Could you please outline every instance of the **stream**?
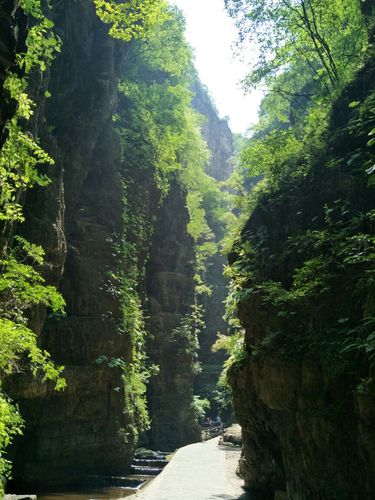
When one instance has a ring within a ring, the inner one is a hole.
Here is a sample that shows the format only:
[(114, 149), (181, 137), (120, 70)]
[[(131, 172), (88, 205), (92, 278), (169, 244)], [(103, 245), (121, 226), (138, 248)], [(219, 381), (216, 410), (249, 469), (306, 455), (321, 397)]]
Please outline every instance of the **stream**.
[(75, 486), (70, 489), (66, 488), (57, 491), (49, 492), (41, 492), (37, 494), (38, 500), (97, 500), (101, 499), (114, 500), (127, 497), (135, 494), (143, 486), (158, 475), (168, 463), (167, 456), (171, 453), (167, 452), (157, 452), (149, 451), (146, 457), (140, 456), (134, 458), (131, 465), (131, 473), (125, 477), (95, 476), (90, 476), (81, 487)]
[(113, 500), (122, 498), (130, 496), (135, 494), (135, 490), (131, 491), (127, 488), (115, 487), (113, 488), (89, 488), (79, 491), (74, 490), (72, 491), (65, 491), (50, 493), (43, 493), (37, 495), (38, 500), (95, 500), (100, 499)]

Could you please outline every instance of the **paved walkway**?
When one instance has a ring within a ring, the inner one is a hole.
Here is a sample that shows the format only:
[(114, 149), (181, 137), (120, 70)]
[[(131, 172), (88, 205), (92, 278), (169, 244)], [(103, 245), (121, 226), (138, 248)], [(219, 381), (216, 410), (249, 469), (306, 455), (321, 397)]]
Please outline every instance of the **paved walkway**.
[(248, 498), (242, 487), (243, 482), (235, 473), (240, 456), (240, 451), (234, 447), (218, 446), (219, 437), (205, 442), (193, 444), (180, 449), (177, 452), (161, 474), (135, 496), (133, 500), (244, 500)]

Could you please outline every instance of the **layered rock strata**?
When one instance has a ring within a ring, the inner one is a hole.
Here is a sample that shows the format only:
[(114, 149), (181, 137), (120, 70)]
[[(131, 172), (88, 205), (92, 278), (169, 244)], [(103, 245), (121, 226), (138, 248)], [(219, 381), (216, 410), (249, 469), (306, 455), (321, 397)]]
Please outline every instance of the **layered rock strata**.
[[(253, 271), (244, 286), (244, 297), (239, 306), (240, 319), (245, 330), (246, 358), (233, 366), (229, 375), (234, 394), (236, 413), (243, 430), (243, 450), (242, 470), (246, 485), (256, 498), (274, 498), (275, 491), (287, 491), (287, 498), (294, 500), (371, 500), (375, 493), (375, 450), (373, 378), (373, 363), (360, 348), (361, 343), (369, 342), (361, 325), (373, 307), (373, 289), (358, 284), (360, 275), (365, 281), (372, 268), (371, 260), (353, 262), (350, 251), (347, 260), (340, 264), (339, 241), (347, 233), (355, 242), (357, 233), (371, 237), (374, 233), (373, 226), (365, 221), (374, 206), (374, 190), (367, 186), (367, 177), (362, 166), (352, 159), (354, 152), (368, 156), (368, 130), (356, 132), (357, 122), (353, 121), (353, 102), (363, 103), (374, 95), (375, 58), (370, 53), (365, 66), (334, 106), (326, 147), (315, 157), (311, 170), (304, 178), (285, 182), (277, 191), (262, 196), (242, 233), (240, 248), (253, 249), (242, 261), (236, 248), (230, 256), (231, 264), (249, 264)], [(314, 278), (328, 281), (305, 301), (295, 301), (295, 307), (272, 303), (270, 283), (279, 284), (271, 290), (293, 291), (292, 284), (296, 271), (304, 260), (312, 258), (317, 262), (331, 262), (322, 275), (317, 266)], [(327, 239), (325, 245), (302, 245), (313, 234), (332, 234), (332, 240)]]
[[(225, 301), (228, 291), (229, 282), (224, 273), (224, 267), (226, 263), (226, 258), (220, 251), (219, 247), (217, 253), (207, 260), (204, 278), (205, 282), (211, 289), (211, 296), (203, 296), (204, 316), (205, 325), (199, 339), (200, 343), (199, 360), (202, 365), (202, 371), (198, 376), (196, 382), (196, 392), (211, 401), (211, 412), (213, 417), (217, 416), (218, 409), (212, 397), (223, 365), (224, 356), (222, 352), (212, 352), (212, 347), (217, 337), (218, 332), (227, 333), (228, 325), (223, 318), (225, 314)], [(226, 119), (220, 119), (208, 92), (201, 83), (197, 80), (193, 89), (195, 94), (193, 101), (193, 106), (203, 117), (202, 134), (207, 144), (210, 154), (210, 160), (206, 168), (206, 172), (217, 181), (227, 181), (232, 172), (234, 149), (233, 136)], [(219, 244), (225, 233), (225, 229), (221, 223), (210, 216), (210, 206), (205, 206), (208, 217), (208, 223), (213, 233), (214, 241)]]

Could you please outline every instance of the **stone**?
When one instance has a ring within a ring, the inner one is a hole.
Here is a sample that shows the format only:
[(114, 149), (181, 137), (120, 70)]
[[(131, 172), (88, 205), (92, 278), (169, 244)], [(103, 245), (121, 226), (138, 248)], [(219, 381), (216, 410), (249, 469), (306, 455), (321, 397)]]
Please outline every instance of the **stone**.
[(148, 328), (152, 337), (148, 348), (151, 360), (160, 367), (159, 374), (151, 379), (149, 401), (152, 418), (151, 428), (146, 446), (165, 451), (173, 450), (184, 445), (200, 440), (200, 430), (196, 422), (192, 406), (194, 376), (193, 369), (194, 353), (189, 349), (184, 350), (182, 345), (173, 341), (172, 331), (181, 325), (183, 317), (190, 314), (194, 296), (194, 242), (186, 230), (189, 217), (186, 205), (186, 193), (182, 192), (177, 183), (172, 183), (170, 191), (159, 210), (151, 244), (150, 256), (146, 269), (146, 277), (149, 313)]
[(220, 444), (232, 443), (233, 444), (237, 446), (242, 446), (242, 433), (240, 425), (237, 424), (233, 424), (232, 426), (225, 429), (220, 439)]

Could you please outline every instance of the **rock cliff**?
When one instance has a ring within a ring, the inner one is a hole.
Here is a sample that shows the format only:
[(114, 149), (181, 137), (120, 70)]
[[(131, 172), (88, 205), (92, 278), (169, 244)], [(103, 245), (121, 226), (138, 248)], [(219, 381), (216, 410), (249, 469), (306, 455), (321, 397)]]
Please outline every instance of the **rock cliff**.
[[(51, 386), (33, 381), (24, 373), (7, 380), (7, 390), (18, 404), (26, 425), (24, 434), (11, 449), (14, 488), (75, 484), (88, 475), (120, 475), (127, 472), (141, 428), (135, 393), (143, 383), (141, 379), (129, 380), (135, 349), (146, 339), (147, 351), (138, 355), (159, 366), (159, 374), (153, 377), (148, 390), (151, 430), (143, 439), (151, 446), (170, 449), (201, 439), (192, 403), (197, 363), (198, 342), (191, 316), (194, 299), (195, 243), (188, 233), (187, 194), (177, 176), (170, 175), (168, 193), (161, 194), (142, 134), (134, 134), (134, 142), (124, 149), (124, 129), (130, 138), (139, 123), (131, 124), (137, 117), (130, 99), (118, 90), (122, 74), (133, 73), (138, 60), (130, 55), (132, 44), (116, 41), (108, 35), (108, 26), (99, 21), (92, 2), (69, 1), (53, 4), (50, 14), (62, 43), (62, 50), (42, 77), (36, 73), (30, 80), (30, 91), (36, 104), (32, 126), (34, 134), (56, 163), (48, 169), (50, 185), (27, 192), (24, 204), (25, 222), (16, 231), (45, 249), (45, 264), (42, 271), (48, 283), (58, 287), (67, 303), (66, 316), (52, 314), (43, 308), (33, 310), (29, 325), (38, 333), (40, 345), (48, 351), (56, 362), (65, 366), (66, 390), (56, 393)], [(210, 166), (217, 179), (225, 178), (229, 169), (228, 159), (232, 151), (230, 132), (225, 122), (218, 119), (211, 105), (206, 101), (207, 123), (204, 130), (214, 156)], [(0, 19), (7, 31), (9, 59), (0, 58), (0, 84), (22, 40), (13, 41), (14, 25), (10, 23), (10, 12), (1, 10)], [(0, 127), (11, 114), (10, 104), (1, 99)], [(144, 70), (143, 65), (139, 72), (145, 80), (156, 78), (159, 84), (165, 74)], [(135, 337), (126, 319), (133, 310), (136, 326), (145, 337)], [(214, 310), (213, 301), (208, 311), (212, 316), (221, 316), (221, 304)], [(217, 285), (223, 296), (225, 286), (216, 275)], [(12, 2), (3, 2), (0, 9), (7, 9)], [(222, 265), (221, 259), (210, 267)]]
[(97, 365), (97, 358), (104, 354), (109, 357), (130, 356), (129, 338), (119, 335), (116, 326), (119, 316), (119, 300), (107, 289), (108, 272), (116, 266), (110, 242), (111, 235), (122, 232), (122, 192), (118, 170), (119, 146), (113, 131), (112, 116), (116, 106), (118, 74), (125, 56), (124, 50), (107, 35), (108, 28), (97, 19), (93, 5), (83, 2), (66, 2), (55, 7), (53, 13), (57, 33), (62, 38), (63, 50), (51, 68), (48, 85), (52, 98), (37, 109), (42, 143), (56, 161), (50, 172), (52, 183), (45, 189), (28, 192), (25, 207), (26, 223), (20, 230), (32, 241), (41, 244), (46, 252), (45, 274), (49, 283), (58, 285), (67, 302), (66, 318), (46, 316), (42, 310), (33, 318), (34, 328), (40, 331), (40, 341), (56, 361), (64, 365), (67, 388), (63, 393), (55, 393), (43, 385), (13, 382), (12, 396), (21, 402), (21, 411), (27, 423), (25, 435), (13, 451), (15, 459), (14, 477), (16, 482), (66, 483), (90, 473), (120, 473), (126, 470), (133, 446), (125, 444), (120, 431), (129, 423), (124, 420), (121, 394), (123, 385), (120, 370)]
[(196, 423), (192, 405), (195, 374), (194, 365), (197, 348), (194, 332), (188, 327), (184, 329), (184, 321), (191, 313), (191, 306), (194, 300), (194, 265), (195, 259), (194, 244), (186, 229), (189, 218), (186, 206), (186, 194), (174, 183), (169, 194), (158, 212), (158, 218), (153, 235), (149, 260), (147, 266), (146, 276), (149, 317), (148, 325), (151, 338), (148, 351), (152, 361), (158, 365), (160, 370), (158, 375), (152, 378), (149, 393), (149, 401), (152, 420), (149, 442), (151, 447), (169, 451), (186, 444), (200, 440), (200, 430)]
[(7, 120), (11, 118), (15, 110), (15, 106), (5, 91), (3, 87), (7, 71), (11, 68), (15, 68), (16, 54), (25, 51), (26, 29), (26, 25), (27, 19), (22, 10), (10, 0), (6, 0), (0, 3), (0, 33), (2, 33), (0, 47), (0, 90), (2, 97), (0, 104), (0, 147), (2, 146), (6, 137), (4, 133), (4, 126)]
[(276, 491), (285, 491), (291, 500), (340, 499), (370, 500), (374, 495), (375, 445), (372, 341), (373, 287), (368, 278), (373, 272), (373, 261), (369, 255), (374, 229), (371, 219), (374, 208), (374, 190), (367, 186), (367, 176), (363, 167), (365, 158), (373, 159), (373, 150), (367, 145), (369, 128), (375, 122), (370, 108), (374, 93), (374, 56), (372, 52), (356, 79), (343, 93), (334, 106), (326, 145), (314, 156), (311, 169), (303, 178), (286, 179), (278, 187), (259, 198), (255, 209), (242, 233), (241, 241), (230, 256), (231, 263), (245, 270), (247, 277), (239, 304), (239, 315), (245, 331), (246, 356), (232, 367), (229, 377), (233, 389), (236, 412), (243, 431), (244, 448), (242, 466), (246, 485), (255, 497), (273, 499)]
[[(203, 296), (204, 316), (205, 325), (200, 336), (200, 343), (199, 360), (202, 364), (202, 371), (196, 380), (196, 392), (211, 401), (211, 413), (214, 418), (218, 412), (215, 401), (212, 397), (223, 365), (224, 355), (220, 352), (213, 353), (211, 349), (216, 339), (218, 331), (223, 333), (229, 328), (224, 319), (225, 309), (224, 302), (228, 292), (228, 280), (223, 273), (226, 262), (225, 256), (221, 254), (219, 249), (217, 253), (208, 259), (204, 278), (206, 283), (211, 289), (211, 296)], [(234, 154), (233, 136), (226, 119), (220, 119), (206, 88), (197, 80), (194, 86), (194, 93), (193, 106), (203, 117), (202, 134), (207, 143), (210, 154), (210, 160), (206, 168), (206, 172), (217, 181), (227, 181), (233, 170), (232, 158)], [(225, 229), (219, 221), (210, 215), (210, 206), (207, 202), (208, 223), (214, 235), (214, 242), (218, 244), (225, 234)]]
[(210, 176), (219, 181), (227, 180), (232, 172), (232, 165), (229, 160), (233, 154), (234, 150), (232, 133), (226, 119), (220, 119), (213, 103), (209, 95), (208, 91), (201, 82), (197, 79), (194, 84), (193, 89), (194, 96), (193, 103), (194, 108), (205, 118), (202, 127), (202, 134), (206, 141), (211, 154), (211, 159), (206, 171)]

